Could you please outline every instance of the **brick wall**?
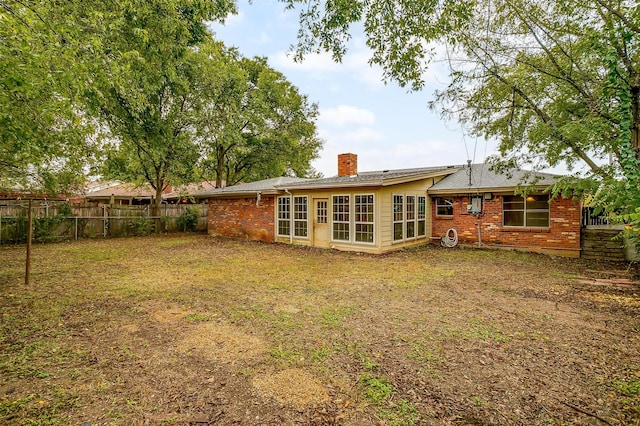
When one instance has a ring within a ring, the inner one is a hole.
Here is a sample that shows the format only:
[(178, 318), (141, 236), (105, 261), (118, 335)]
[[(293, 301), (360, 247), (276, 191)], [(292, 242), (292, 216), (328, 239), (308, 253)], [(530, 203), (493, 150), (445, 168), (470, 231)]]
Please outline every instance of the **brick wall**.
[[(492, 200), (483, 200), (483, 213), (481, 219), (482, 245), (515, 248), (519, 248), (535, 251), (544, 251), (573, 256), (579, 256), (580, 250), (580, 222), (581, 208), (579, 204), (567, 199), (561, 198), (553, 200), (550, 206), (550, 228), (518, 228), (502, 226), (502, 196), (494, 195)], [(478, 218), (466, 212), (466, 205), (470, 203), (469, 197), (462, 197), (456, 196), (454, 200), (454, 213), (452, 217), (442, 217), (436, 216), (435, 201), (432, 206), (432, 236), (437, 237), (443, 236), (449, 228), (455, 228), (458, 234), (459, 244), (478, 244)]]
[(350, 153), (343, 154), (338, 154), (338, 176), (342, 177), (345, 176), (350, 176), (357, 175), (357, 155)]
[(220, 235), (234, 237), (242, 237), (253, 240), (258, 240), (268, 242), (274, 242), (274, 208), (275, 198), (262, 196), (258, 206), (256, 206), (256, 198), (243, 198), (225, 199), (209, 198), (208, 221), (208, 233), (211, 235)]

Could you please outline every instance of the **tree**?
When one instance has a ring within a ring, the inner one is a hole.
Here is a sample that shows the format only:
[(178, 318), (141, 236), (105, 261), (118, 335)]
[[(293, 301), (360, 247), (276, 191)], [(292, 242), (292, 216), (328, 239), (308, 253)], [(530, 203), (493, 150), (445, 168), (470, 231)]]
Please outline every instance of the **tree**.
[(317, 106), (311, 103), (280, 73), (270, 68), (264, 58), (241, 58), (235, 50), (227, 50), (219, 43), (210, 45), (208, 50), (203, 49), (206, 71), (201, 74), (202, 79), (199, 91), (201, 97), (200, 116), (197, 124), (198, 134), (198, 144), (202, 150), (204, 174), (215, 178), (218, 188), (224, 180), (228, 186), (243, 181), (251, 181), (284, 175), (313, 176), (315, 172), (310, 167), (310, 161), (316, 157), (322, 142), (317, 138), (314, 120), (317, 115)]
[(184, 0), (155, 0), (146, 2), (120, 2), (118, 11), (105, 11), (113, 20), (98, 36), (101, 62), (96, 63), (94, 84), (86, 93), (91, 108), (107, 125), (112, 141), (108, 146), (105, 167), (107, 175), (129, 181), (149, 183), (156, 192), (155, 203), (158, 208), (162, 201), (162, 193), (169, 185), (193, 181), (199, 153), (192, 142), (194, 105), (199, 95), (192, 90), (193, 82), (199, 77), (198, 46), (210, 37), (203, 21), (222, 18), (233, 9), (234, 3), (230, 1), (193, 2)]
[[(344, 54), (351, 25), (363, 22), (368, 45), (372, 50), (371, 62), (383, 66), (385, 79), (393, 79), (414, 89), (422, 88), (424, 71), (438, 59), (445, 60), (450, 69), (451, 83), (447, 89), (436, 94), (434, 105), (445, 117), (461, 120), (474, 134), (499, 139), (501, 157), (498, 165), (527, 164), (535, 169), (564, 163), (571, 169), (586, 163), (589, 171), (578, 179), (565, 179), (552, 190), (557, 193), (572, 191), (587, 197), (595, 204), (609, 211), (630, 214), (640, 205), (640, 140), (640, 4), (629, 0), (562, 1), (546, 0), (490, 0), (471, 2), (460, 0), (443, 1), (381, 0), (328, 1), (312, 0), (300, 12), (298, 57), (317, 50), (329, 50), (338, 61)], [(437, 57), (437, 45), (447, 46), (445, 58)], [(294, 9), (301, 0), (282, 0)], [(614, 160), (610, 165), (606, 164), (610, 156)]]
[(64, 10), (69, 10), (66, 6), (61, 10), (57, 8), (57, 2), (2, 0), (0, 7), (0, 187), (46, 190), (56, 194), (83, 180), (87, 162), (91, 158), (95, 140), (90, 137), (92, 133), (91, 121), (77, 101), (84, 80), (82, 68), (75, 59), (74, 49), (77, 45), (78, 31)]

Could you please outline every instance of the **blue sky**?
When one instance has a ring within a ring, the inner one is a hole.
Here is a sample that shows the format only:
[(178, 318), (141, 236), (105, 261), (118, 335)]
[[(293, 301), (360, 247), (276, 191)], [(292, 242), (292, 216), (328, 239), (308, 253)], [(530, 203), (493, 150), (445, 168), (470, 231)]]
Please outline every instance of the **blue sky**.
[(216, 37), (228, 46), (236, 46), (245, 57), (264, 56), (268, 58), (270, 66), (283, 73), (310, 101), (318, 104), (320, 113), (317, 123), (319, 136), (325, 141), (319, 158), (312, 163), (313, 167), (327, 177), (337, 174), (337, 154), (351, 152), (358, 155), (358, 167), (360, 171), (458, 164), (466, 163), (467, 159), (483, 162), (485, 156), (495, 153), (496, 144), (464, 135), (459, 123), (442, 121), (427, 105), (435, 89), (444, 87), (447, 81), (447, 73), (434, 67), (426, 77), (428, 83), (422, 92), (410, 93), (394, 83), (383, 84), (381, 71), (367, 64), (370, 55), (362, 34), (354, 34), (348, 53), (341, 64), (334, 63), (328, 54), (308, 56), (302, 63), (295, 63), (287, 53), (291, 45), (295, 43), (298, 26), (298, 14), (294, 11), (284, 11), (284, 4), (274, 0), (255, 0), (251, 5), (245, 0), (238, 1), (239, 14), (228, 18), (224, 26), (217, 24), (212, 27)]

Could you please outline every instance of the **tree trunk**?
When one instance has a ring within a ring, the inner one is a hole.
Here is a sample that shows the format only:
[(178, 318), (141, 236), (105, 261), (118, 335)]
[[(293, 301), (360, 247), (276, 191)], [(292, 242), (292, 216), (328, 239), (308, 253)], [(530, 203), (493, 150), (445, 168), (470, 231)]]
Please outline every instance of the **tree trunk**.
[(155, 198), (152, 208), (151, 214), (154, 218), (154, 232), (159, 233), (165, 230), (161, 229), (161, 223), (162, 223), (160, 219), (162, 202), (162, 194), (164, 189), (163, 180), (159, 177), (156, 182), (156, 186), (155, 191), (156, 191)]
[(224, 147), (220, 145), (216, 147), (216, 188), (222, 188), (222, 180), (224, 172)]
[(639, 137), (640, 125), (640, 86), (631, 86), (630, 92), (631, 100), (631, 145), (640, 166), (640, 141)]

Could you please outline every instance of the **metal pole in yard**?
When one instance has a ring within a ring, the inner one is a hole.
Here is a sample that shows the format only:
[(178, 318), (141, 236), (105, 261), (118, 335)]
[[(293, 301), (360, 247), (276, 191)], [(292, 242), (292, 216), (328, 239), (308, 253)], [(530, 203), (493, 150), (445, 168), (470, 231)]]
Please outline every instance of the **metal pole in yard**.
[(2, 215), (0, 212), (0, 246), (1, 244), (2, 228)]
[(25, 285), (29, 285), (30, 281), (30, 266), (31, 254), (32, 232), (32, 201), (33, 200), (29, 199), (28, 212), (27, 237), (26, 265), (25, 274)]
[(77, 242), (78, 238), (78, 218), (76, 215), (75, 220), (75, 239)]

